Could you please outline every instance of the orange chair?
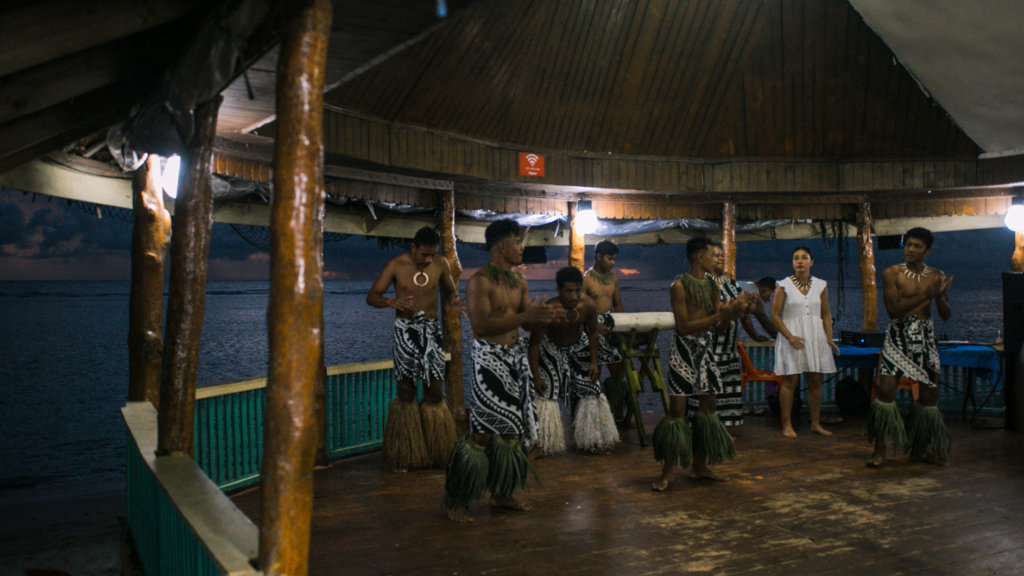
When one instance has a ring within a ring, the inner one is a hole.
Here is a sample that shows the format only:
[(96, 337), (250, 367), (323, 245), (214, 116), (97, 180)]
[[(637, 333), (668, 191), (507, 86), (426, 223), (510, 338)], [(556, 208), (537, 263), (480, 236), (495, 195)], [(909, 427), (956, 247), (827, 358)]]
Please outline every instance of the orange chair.
[(741, 361), (741, 386), (744, 390), (747, 382), (774, 382), (777, 386), (781, 386), (783, 376), (775, 374), (773, 371), (757, 369), (753, 364), (742, 342), (737, 342)]
[[(910, 390), (912, 397), (915, 402), (918, 400), (919, 392), (919, 382), (906, 378), (900, 378), (897, 387), (897, 392), (900, 390)], [(877, 385), (878, 381), (876, 376), (871, 389), (871, 400), (872, 402), (876, 399)]]

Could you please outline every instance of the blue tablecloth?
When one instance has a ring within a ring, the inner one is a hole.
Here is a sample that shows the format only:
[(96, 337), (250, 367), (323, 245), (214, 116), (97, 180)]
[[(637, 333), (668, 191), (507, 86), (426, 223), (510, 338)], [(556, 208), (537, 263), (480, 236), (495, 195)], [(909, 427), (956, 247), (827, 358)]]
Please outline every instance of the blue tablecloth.
[[(988, 346), (965, 344), (939, 344), (940, 364), (946, 366), (957, 366), (977, 369), (977, 377), (991, 380), (1001, 372), (1000, 352)], [(876, 347), (861, 347), (839, 344), (840, 355), (835, 357), (836, 364), (838, 369), (860, 367), (873, 368), (877, 367), (880, 348)]]

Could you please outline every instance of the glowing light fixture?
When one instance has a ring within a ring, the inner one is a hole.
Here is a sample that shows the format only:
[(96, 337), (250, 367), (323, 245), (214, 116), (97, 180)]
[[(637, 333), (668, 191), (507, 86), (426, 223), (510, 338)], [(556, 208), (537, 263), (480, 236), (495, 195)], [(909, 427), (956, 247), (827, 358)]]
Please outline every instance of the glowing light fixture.
[(178, 188), (180, 167), (180, 158), (177, 154), (167, 158), (161, 159), (162, 170), (161, 181), (161, 187), (169, 198), (176, 198)]
[(1006, 214), (1004, 220), (1006, 227), (1015, 232), (1024, 233), (1024, 204), (1018, 203), (1020, 200), (1015, 200), (1015, 204), (1011, 205)]
[(582, 234), (591, 234), (597, 229), (598, 223), (598, 219), (593, 209), (591, 201), (579, 201), (577, 204), (577, 211), (572, 224), (576, 231)]

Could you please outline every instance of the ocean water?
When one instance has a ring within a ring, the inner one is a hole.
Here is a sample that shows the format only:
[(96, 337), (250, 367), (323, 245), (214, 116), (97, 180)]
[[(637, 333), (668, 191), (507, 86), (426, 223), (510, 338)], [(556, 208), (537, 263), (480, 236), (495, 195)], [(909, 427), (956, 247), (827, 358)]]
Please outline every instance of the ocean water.
[[(128, 391), (127, 341), (129, 284), (121, 282), (0, 282), (0, 489), (0, 505), (123, 491), (125, 431), (119, 412)], [(268, 352), (266, 325), (269, 285), (264, 281), (213, 282), (208, 285), (197, 384), (202, 386), (265, 375)], [(330, 365), (381, 359), (390, 357), (392, 313), (367, 306), (364, 300), (370, 281), (329, 281), (325, 283), (326, 362)], [(951, 294), (954, 316), (947, 322), (937, 321), (937, 331), (942, 339), (991, 342), (1002, 325), (1002, 290), (997, 284), (959, 282)], [(628, 311), (669, 311), (668, 280), (623, 280), (621, 289), (624, 306)], [(843, 293), (845, 304), (839, 307), (838, 289), (830, 291), (837, 329), (859, 329), (862, 305), (858, 286), (847, 286)], [(530, 281), (531, 295), (555, 295), (554, 281)], [(668, 332), (662, 334), (661, 352), (666, 356)], [(470, 339), (468, 320), (464, 324), (464, 343)], [(884, 309), (880, 306), (879, 326), (885, 326)]]

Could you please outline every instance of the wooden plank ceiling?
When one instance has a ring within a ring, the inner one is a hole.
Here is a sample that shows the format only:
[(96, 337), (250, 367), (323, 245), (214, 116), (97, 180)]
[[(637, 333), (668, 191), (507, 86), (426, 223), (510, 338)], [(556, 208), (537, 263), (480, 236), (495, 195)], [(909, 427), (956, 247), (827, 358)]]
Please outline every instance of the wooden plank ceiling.
[(547, 149), (663, 157), (975, 158), (979, 150), (929, 98), (845, 0), (647, 0), (625, 1), (569, 0), (506, 0), (486, 3), (454, 20), (424, 41), (327, 93), (327, 104), (396, 123), (426, 127), (504, 143)]
[[(1007, 186), (1024, 180), (1024, 157), (979, 162), (979, 149), (927, 95), (846, 0), (447, 0), (448, 18), (438, 19), (434, 0), (335, 0), (327, 78), (326, 113), (328, 193), (335, 199), (372, 199), (434, 207), (438, 189), (454, 189), (457, 206), (498, 211), (565, 213), (570, 202), (587, 195), (604, 218), (717, 218), (723, 200), (738, 203), (740, 218), (800, 217), (848, 219), (856, 202), (879, 203), (918, 202), (907, 214), (1002, 210), (1014, 192)], [(105, 129), (127, 118), (131, 109), (160, 91), (159, 78), (190, 46), (202, 21), (217, 12), (219, 4), (172, 0), (123, 0), (7, 2), (0, 9), (0, 172), (58, 149), (103, 160)], [(265, 33), (247, 46), (248, 71), (227, 86), (218, 124), (218, 170), (224, 175), (267, 178), (272, 147), (276, 58)], [(545, 177), (524, 177), (517, 172), (519, 152), (536, 151), (548, 158)]]

